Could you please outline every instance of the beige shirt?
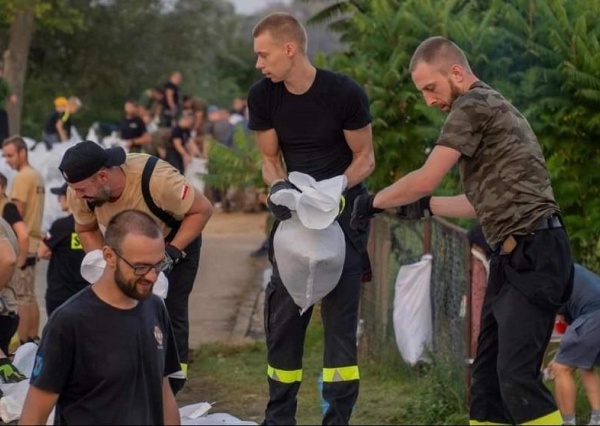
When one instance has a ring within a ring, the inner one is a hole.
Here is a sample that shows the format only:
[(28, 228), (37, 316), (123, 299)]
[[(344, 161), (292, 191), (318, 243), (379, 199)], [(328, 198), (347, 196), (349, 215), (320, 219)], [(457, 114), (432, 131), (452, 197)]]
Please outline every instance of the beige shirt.
[[(171, 230), (163, 222), (151, 213), (142, 195), (142, 172), (149, 156), (144, 154), (128, 154), (125, 164), (120, 167), (125, 172), (126, 180), (125, 187), (120, 197), (115, 202), (108, 202), (91, 210), (85, 200), (77, 198), (74, 191), (69, 187), (67, 194), (68, 202), (72, 210), (76, 223), (83, 225), (98, 223), (103, 234), (112, 216), (126, 209), (136, 209), (147, 213), (154, 218), (161, 227), (163, 233), (166, 237)], [(156, 205), (177, 219), (182, 220), (184, 216), (190, 209), (194, 200), (195, 193), (192, 186), (179, 171), (163, 160), (159, 160), (156, 164), (150, 179), (150, 194)]]
[(23, 219), (29, 230), (29, 235), (30, 239), (29, 246), (29, 253), (35, 255), (39, 245), (43, 237), (41, 230), (45, 196), (44, 183), (43, 179), (39, 172), (29, 166), (24, 166), (16, 175), (13, 181), (11, 189), (10, 198), (21, 202), (25, 205), (24, 210)]
[[(0, 290), (0, 296), (6, 303), (10, 311), (17, 313), (17, 307), (15, 287), (15, 278), (13, 274), (13, 277), (6, 287)], [(17, 256), (19, 253), (19, 248), (17, 238), (13, 231), (11, 226), (3, 219), (0, 216), (0, 240), (8, 241)], [(0, 271), (0, 274), (5, 274), (7, 271)]]

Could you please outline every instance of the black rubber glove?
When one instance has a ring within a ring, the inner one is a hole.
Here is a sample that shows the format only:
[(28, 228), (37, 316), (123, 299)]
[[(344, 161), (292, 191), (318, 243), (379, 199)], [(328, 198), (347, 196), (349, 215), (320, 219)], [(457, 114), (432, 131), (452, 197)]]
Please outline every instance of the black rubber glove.
[(291, 212), (289, 208), (285, 206), (276, 204), (271, 201), (271, 196), (278, 191), (285, 189), (293, 189), (298, 191), (298, 188), (289, 181), (287, 180), (282, 180), (272, 184), (270, 192), (267, 201), (268, 207), (271, 212), (276, 219), (280, 221), (283, 221), (291, 218)]
[(415, 220), (433, 216), (430, 205), (431, 196), (427, 196), (407, 205), (397, 207), (396, 212), (396, 216), (401, 219), (406, 220)]
[(357, 196), (354, 202), (351, 214), (350, 225), (352, 229), (363, 230), (367, 227), (369, 220), (377, 214), (383, 212), (383, 209), (375, 208), (373, 206), (373, 202), (375, 195), (369, 195), (366, 194)]
[(163, 271), (167, 276), (171, 272), (173, 268), (181, 259), (185, 258), (186, 254), (185, 252), (169, 244), (165, 248), (165, 266), (163, 267)]

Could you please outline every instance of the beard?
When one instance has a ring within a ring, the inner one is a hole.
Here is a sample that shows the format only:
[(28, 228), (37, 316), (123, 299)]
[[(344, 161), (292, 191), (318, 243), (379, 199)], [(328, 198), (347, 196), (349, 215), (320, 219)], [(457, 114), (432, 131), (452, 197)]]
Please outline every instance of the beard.
[[(154, 283), (148, 280), (143, 277), (138, 277), (131, 280), (126, 280), (122, 273), (120, 266), (117, 264), (114, 276), (114, 279), (118, 288), (128, 297), (140, 301), (146, 300), (151, 296)], [(143, 285), (143, 288), (147, 291), (140, 292), (137, 288), (137, 284)]]
[(458, 97), (462, 95), (462, 94), (459, 89), (453, 82), (451, 79), (448, 79), (451, 91), (450, 92), (450, 98), (448, 104), (450, 108), (454, 102)]
[(97, 195), (93, 197), (84, 197), (84, 198), (91, 206), (95, 207), (99, 207), (106, 203), (106, 202), (110, 200), (110, 189), (104, 186), (102, 187), (101, 187)]

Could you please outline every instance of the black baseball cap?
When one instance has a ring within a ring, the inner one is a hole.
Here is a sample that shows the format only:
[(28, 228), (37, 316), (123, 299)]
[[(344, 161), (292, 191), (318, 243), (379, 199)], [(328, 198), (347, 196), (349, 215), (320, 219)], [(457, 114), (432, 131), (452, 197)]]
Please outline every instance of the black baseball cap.
[(50, 188), (50, 192), (53, 194), (58, 195), (66, 195), (68, 186), (67, 182), (62, 185), (63, 186)]
[(105, 149), (93, 141), (82, 141), (66, 151), (59, 166), (59, 169), (65, 179), (68, 183), (77, 183), (90, 177), (103, 168), (118, 166), (124, 163), (126, 159), (126, 154), (123, 148), (119, 147)]

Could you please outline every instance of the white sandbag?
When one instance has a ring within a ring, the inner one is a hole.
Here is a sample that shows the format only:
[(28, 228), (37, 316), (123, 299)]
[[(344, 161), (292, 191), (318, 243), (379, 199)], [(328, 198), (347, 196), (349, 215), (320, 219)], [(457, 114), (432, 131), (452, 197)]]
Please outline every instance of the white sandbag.
[(428, 254), (423, 256), (419, 262), (409, 265), (401, 266), (396, 279), (393, 312), (393, 321), (397, 346), (403, 358), (408, 364), (413, 365), (422, 360), (427, 362), (426, 350), (431, 347), (432, 337), (432, 312), (430, 296), (430, 286), (432, 266), (432, 256)]
[(11, 384), (4, 384), (0, 385), (3, 395), (0, 399), (0, 417), (5, 424), (19, 419), (21, 416), (23, 406), (29, 387), (29, 378), (20, 382)]
[(287, 206), (292, 212), (292, 217), (279, 224), (273, 238), (273, 250), (279, 273), (283, 283), (293, 300), (300, 308), (301, 315), (335, 288), (342, 273), (345, 258), (346, 246), (344, 234), (336, 219), (339, 214), (342, 193), (348, 184), (344, 174), (330, 179), (317, 181), (307, 174), (296, 172), (291, 172), (288, 179), (300, 190), (290, 189), (280, 190), (270, 196), (272, 203)]
[[(106, 265), (106, 262), (103, 257), (102, 250), (98, 249), (86, 253), (80, 268), (80, 273), (85, 280), (92, 284), (99, 280), (103, 272)], [(165, 299), (167, 296), (169, 286), (168, 279), (162, 271), (159, 275), (157, 280), (153, 286), (153, 293)]]
[(27, 377), (31, 377), (35, 362), (35, 356), (37, 352), (38, 345), (32, 342), (28, 342), (24, 344), (19, 346), (16, 351), (14, 357), (13, 361), (13, 365)]
[(274, 254), (281, 279), (288, 292), (300, 310), (301, 315), (335, 288), (341, 276), (344, 264), (346, 248), (344, 234), (339, 224), (335, 222), (326, 228), (317, 230), (306, 228), (300, 222), (294, 211), (291, 219), (281, 222), (276, 230), (273, 241)]
[(206, 159), (193, 157), (191, 161), (185, 168), (184, 176), (192, 185), (195, 188), (201, 193), (204, 193), (205, 188), (205, 184), (203, 178), (208, 172), (207, 166), (208, 162)]
[(243, 421), (227, 413), (221, 413), (207, 414), (212, 407), (210, 403), (202, 402), (201, 403), (193, 404), (179, 408), (179, 412), (181, 417), (181, 424), (184, 425), (256, 425), (257, 423), (249, 421)]

